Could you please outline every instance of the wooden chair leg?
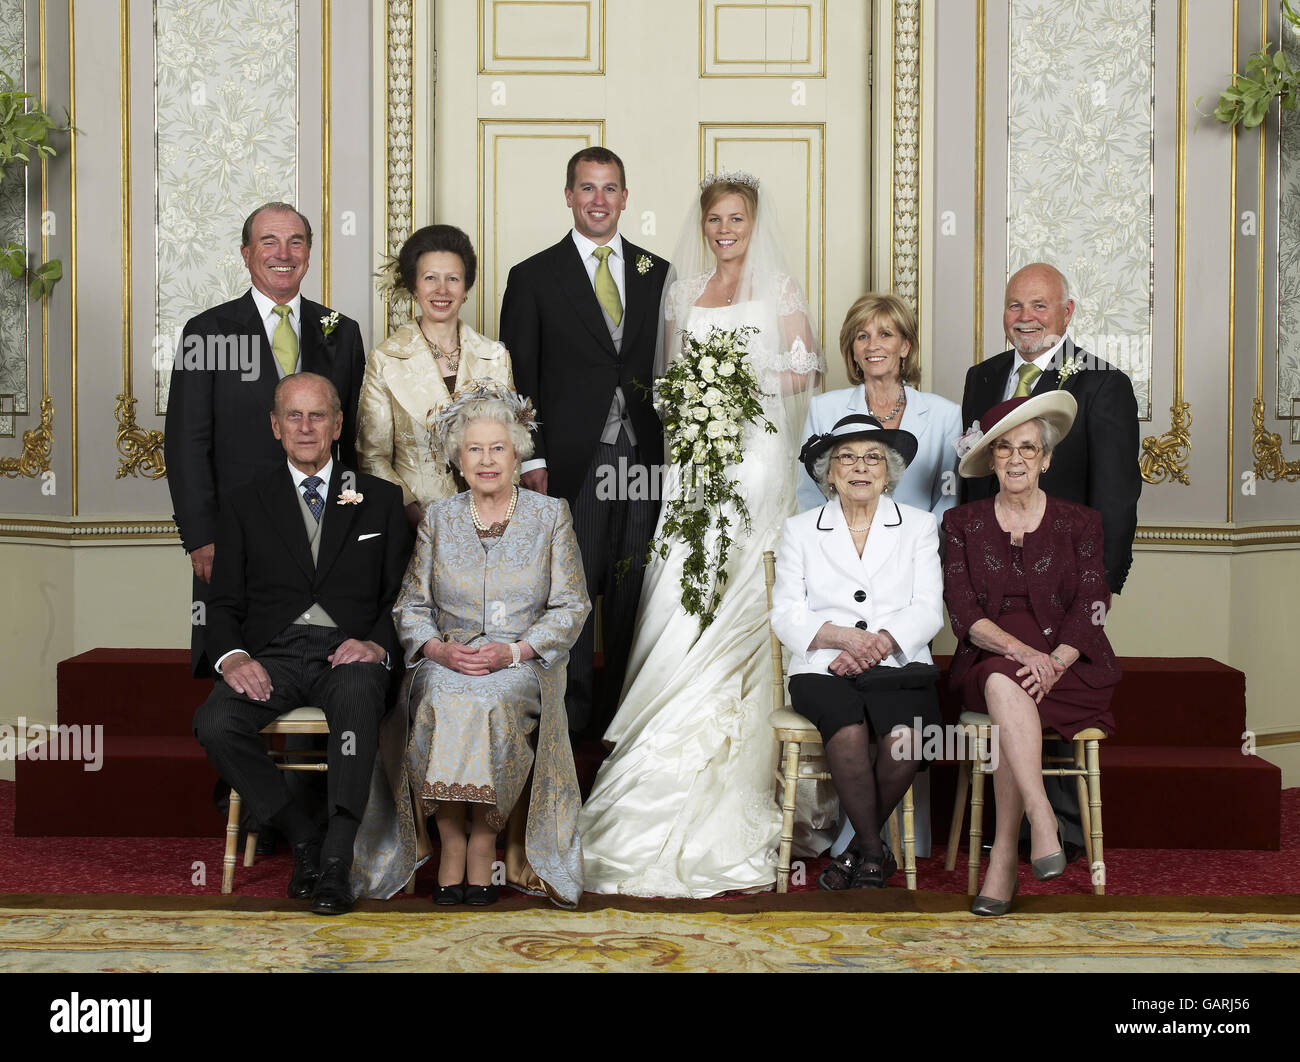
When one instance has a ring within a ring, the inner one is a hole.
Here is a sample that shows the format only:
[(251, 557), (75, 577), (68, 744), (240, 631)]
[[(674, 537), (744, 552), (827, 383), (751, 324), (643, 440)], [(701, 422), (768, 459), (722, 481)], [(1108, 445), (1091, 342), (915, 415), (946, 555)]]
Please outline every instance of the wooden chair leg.
[(969, 840), (968, 867), (968, 895), (977, 896), (979, 868), (982, 855), (982, 824), (985, 782), (985, 767), (987, 756), (987, 745), (990, 735), (988, 728), (980, 725), (976, 742), (976, 759), (971, 768), (971, 822)]
[(1075, 775), (1077, 801), (1080, 813), (1080, 823), (1086, 855), (1089, 866), (1092, 862), (1092, 845), (1088, 791), (1087, 786), (1084, 742), (1076, 740), (1074, 744), (1074, 768), (1081, 773)]
[(787, 893), (791, 867), (791, 854), (793, 837), (800, 743), (795, 741), (786, 741), (784, 752), (782, 819), (778, 856), (777, 877), (777, 893)]
[(1105, 895), (1105, 867), (1103, 847), (1102, 808), (1100, 788), (1099, 748), (1097, 740), (1087, 740), (1086, 750), (1091, 849), (1089, 866), (1094, 888), (1095, 895)]
[(902, 799), (903, 845), (904, 864), (906, 887), (909, 891), (916, 891), (916, 855), (913, 790), (910, 786)]
[(229, 810), (226, 831), (226, 839), (223, 860), (221, 892), (226, 895), (232, 892), (237, 855), (241, 799), (237, 791), (231, 789), (229, 799)]
[(255, 861), (256, 849), (259, 833), (249, 831), (246, 837), (243, 866), (248, 867), (252, 867)]
[(969, 760), (961, 760), (953, 806), (951, 827), (949, 831), (944, 866), (945, 871), (954, 871), (961, 835), (961, 828), (965, 820), (966, 800), (971, 774), (971, 765)]
[(902, 840), (903, 832), (901, 825), (901, 801), (890, 814), (887, 821), (888, 843), (892, 851), (897, 855), (903, 854)]

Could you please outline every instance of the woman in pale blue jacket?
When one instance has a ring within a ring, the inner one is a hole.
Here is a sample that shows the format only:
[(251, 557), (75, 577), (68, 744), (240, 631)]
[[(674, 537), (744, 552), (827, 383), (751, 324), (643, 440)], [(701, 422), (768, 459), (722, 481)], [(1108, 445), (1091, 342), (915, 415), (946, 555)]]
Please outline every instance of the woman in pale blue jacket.
[[(849, 309), (840, 332), (840, 348), (852, 386), (813, 397), (802, 437), (824, 434), (847, 414), (873, 415), (885, 428), (909, 431), (918, 441), (918, 453), (891, 496), (896, 502), (931, 512), (937, 520), (957, 503), (957, 456), (954, 444), (962, 431), (960, 406), (938, 395), (914, 389), (921, 377), (916, 318), (907, 301), (894, 294), (865, 293)], [(802, 512), (825, 503), (825, 497), (804, 470), (799, 469), (798, 507)]]
[[(917, 453), (891, 494), (895, 502), (931, 512), (937, 521), (957, 504), (958, 460), (955, 444), (963, 430), (959, 405), (940, 396), (914, 389), (921, 376), (916, 316), (908, 302), (893, 293), (866, 293), (850, 306), (840, 332), (840, 348), (852, 386), (813, 397), (804, 428), (804, 438), (827, 433), (845, 416), (862, 413), (876, 418), (884, 428), (907, 431), (917, 439)], [(920, 774), (915, 782), (916, 820), (916, 848), (918, 856), (929, 856), (930, 842), (928, 775)], [(824, 505), (826, 497), (802, 467), (798, 474), (797, 500), (800, 512)], [(830, 854), (839, 856), (853, 840), (852, 826), (845, 820)]]

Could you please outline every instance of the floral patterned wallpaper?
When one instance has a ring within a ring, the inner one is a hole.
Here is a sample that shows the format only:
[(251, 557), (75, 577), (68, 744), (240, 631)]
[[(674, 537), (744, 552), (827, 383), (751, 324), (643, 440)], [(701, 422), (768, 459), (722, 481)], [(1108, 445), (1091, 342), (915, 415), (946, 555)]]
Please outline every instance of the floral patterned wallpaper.
[[(27, 355), (28, 333), (27, 299), (24, 285), (4, 273), (0, 278), (0, 394), (13, 397), (0, 400), (0, 437), (13, 437), (15, 432), (14, 418), (9, 411), (24, 413), (28, 407), (28, 372)], [(25, 75), (24, 50), (24, 0), (0, 0), (0, 68), (21, 88)], [(0, 246), (15, 241), (26, 245), (26, 184), (24, 168), (20, 164), (11, 168), (0, 182)]]
[[(1282, 417), (1293, 414), (1292, 399), (1300, 399), (1300, 111), (1280, 111), (1279, 147), (1278, 336), (1277, 369), (1277, 414)], [(1281, 45), (1293, 66), (1300, 66), (1300, 29), (1281, 19)], [(1300, 419), (1290, 421), (1290, 442), (1300, 442)]]
[(1127, 371), (1133, 381), (1141, 419), (1150, 420), (1153, 242), (1153, 0), (1010, 0), (1008, 263), (1011, 271), (1038, 259), (1053, 263), (1066, 274), (1076, 306), (1070, 331), (1077, 344)]
[[(184, 322), (200, 310), (234, 298), (248, 288), (248, 276), (238, 251), (242, 221), (258, 205), (269, 200), (297, 200), (297, 61), (298, 33), (296, 0), (155, 0), (156, 242), (156, 333), (170, 356)], [(165, 413), (169, 373), (164, 368), (156, 374), (156, 413)]]

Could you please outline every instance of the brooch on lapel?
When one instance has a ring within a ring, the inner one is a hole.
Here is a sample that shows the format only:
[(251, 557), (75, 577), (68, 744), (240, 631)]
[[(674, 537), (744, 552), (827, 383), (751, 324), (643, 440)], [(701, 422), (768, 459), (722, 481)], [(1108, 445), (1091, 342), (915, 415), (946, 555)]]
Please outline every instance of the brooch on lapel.
[(653, 264), (651, 258), (645, 254), (641, 254), (637, 256), (636, 267), (639, 274), (644, 276), (652, 267)]
[(352, 505), (360, 503), (364, 500), (364, 494), (351, 489), (343, 490), (336, 503), (342, 505)]
[(332, 311), (328, 314), (320, 318), (320, 322), (324, 336), (330, 336), (338, 326), (340, 319), (340, 315), (338, 311)]

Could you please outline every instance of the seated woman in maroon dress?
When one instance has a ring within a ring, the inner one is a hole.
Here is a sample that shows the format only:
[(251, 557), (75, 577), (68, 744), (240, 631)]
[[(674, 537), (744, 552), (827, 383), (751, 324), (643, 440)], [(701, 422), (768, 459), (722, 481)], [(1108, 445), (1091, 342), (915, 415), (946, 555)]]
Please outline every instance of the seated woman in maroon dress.
[(998, 761), (994, 776), (996, 835), (984, 884), (971, 910), (978, 915), (1004, 915), (1017, 891), (1017, 840), (1022, 814), (1030, 819), (1032, 868), (1039, 881), (1059, 877), (1067, 865), (1041, 775), (1041, 727), (1050, 725), (1068, 740), (1085, 727), (1115, 729), (1108, 705), (1121, 671), (1102, 627), (1111, 600), (1103, 569), (1101, 518), (1096, 510), (1048, 496), (1038, 485), (1039, 475), (1049, 467), (1054, 446), (1071, 429), (1077, 406), (1070, 393), (1058, 390), (999, 403), (980, 420), (991, 427), (972, 443), (969, 432), (957, 445), (967, 447), (958, 470), (967, 479), (996, 473), (1000, 490), (992, 497), (951, 509), (943, 517), (945, 600), (959, 644), (951, 665), (950, 683), (962, 693), (966, 710), (988, 713), (997, 728)]

